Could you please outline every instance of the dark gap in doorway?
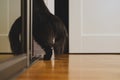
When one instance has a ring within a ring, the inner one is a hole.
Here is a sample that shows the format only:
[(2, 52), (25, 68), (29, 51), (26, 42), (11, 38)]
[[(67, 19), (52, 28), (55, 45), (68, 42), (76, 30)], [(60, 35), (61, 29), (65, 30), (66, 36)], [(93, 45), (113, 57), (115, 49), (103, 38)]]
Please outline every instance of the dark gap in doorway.
[[(55, 15), (59, 17), (64, 23), (66, 27), (68, 34), (69, 36), (69, 0), (55, 0)], [(69, 38), (68, 38), (66, 47), (65, 48), (64, 54), (65, 53), (69, 53)]]

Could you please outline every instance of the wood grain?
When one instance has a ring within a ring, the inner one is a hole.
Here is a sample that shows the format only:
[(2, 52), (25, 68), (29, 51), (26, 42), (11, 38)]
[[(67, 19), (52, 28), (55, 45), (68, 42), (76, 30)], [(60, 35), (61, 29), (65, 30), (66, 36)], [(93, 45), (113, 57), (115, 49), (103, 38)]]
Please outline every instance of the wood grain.
[(37, 62), (28, 69), (23, 73), (19, 76), (18, 76), (16, 80), (120, 80), (120, 56), (118, 55), (68, 55), (64, 54), (66, 55), (59, 56), (55, 59), (57, 60), (47, 61), (43, 61), (41, 60)]

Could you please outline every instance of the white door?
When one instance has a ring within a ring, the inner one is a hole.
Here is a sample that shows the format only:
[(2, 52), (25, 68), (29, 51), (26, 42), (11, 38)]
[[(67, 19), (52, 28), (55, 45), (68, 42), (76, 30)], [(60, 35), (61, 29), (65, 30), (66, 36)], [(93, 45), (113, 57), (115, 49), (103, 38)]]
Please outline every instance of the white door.
[(70, 48), (70, 53), (120, 53), (120, 0), (70, 0), (70, 11), (69, 15), (70, 19), (69, 25), (70, 25), (69, 29), (71, 30), (69, 32), (70, 36), (70, 44), (69, 42)]

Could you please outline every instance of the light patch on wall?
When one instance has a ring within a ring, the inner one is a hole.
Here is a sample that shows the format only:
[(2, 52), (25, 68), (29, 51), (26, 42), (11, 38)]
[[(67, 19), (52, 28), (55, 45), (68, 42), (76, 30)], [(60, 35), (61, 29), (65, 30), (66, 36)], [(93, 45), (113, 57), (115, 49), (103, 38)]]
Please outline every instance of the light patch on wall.
[(55, 11), (53, 10), (55, 9), (54, 5), (55, 1), (53, 0), (44, 0), (46, 4), (46, 5), (52, 14), (54, 14)]

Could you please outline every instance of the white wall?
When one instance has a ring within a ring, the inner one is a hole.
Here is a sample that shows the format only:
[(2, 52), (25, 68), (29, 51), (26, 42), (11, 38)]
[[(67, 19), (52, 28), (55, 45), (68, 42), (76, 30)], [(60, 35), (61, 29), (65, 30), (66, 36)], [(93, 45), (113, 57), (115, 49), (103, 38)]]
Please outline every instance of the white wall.
[(55, 1), (53, 0), (44, 0), (47, 6), (50, 11), (50, 12), (54, 14), (54, 7), (55, 9), (54, 5)]

